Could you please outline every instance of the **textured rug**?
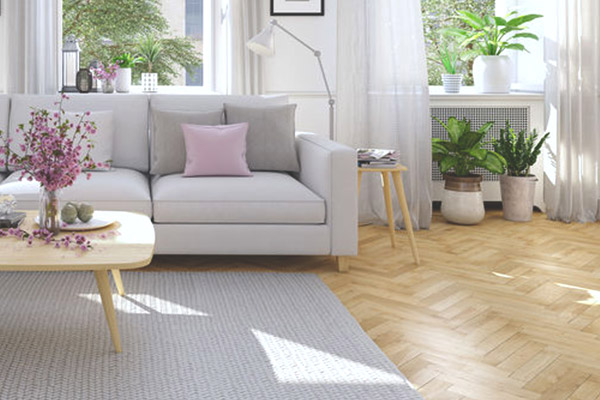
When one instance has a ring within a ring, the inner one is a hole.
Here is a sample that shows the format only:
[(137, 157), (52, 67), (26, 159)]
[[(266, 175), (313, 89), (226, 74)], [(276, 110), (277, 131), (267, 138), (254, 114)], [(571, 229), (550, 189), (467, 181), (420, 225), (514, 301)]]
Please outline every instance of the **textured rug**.
[(123, 272), (123, 279), (127, 297), (114, 296), (124, 353), (114, 352), (92, 273), (78, 272), (53, 273), (1, 272), (0, 277), (0, 399), (308, 399), (421, 399), (393, 364), (370, 339), (335, 296), (314, 274), (240, 273)]

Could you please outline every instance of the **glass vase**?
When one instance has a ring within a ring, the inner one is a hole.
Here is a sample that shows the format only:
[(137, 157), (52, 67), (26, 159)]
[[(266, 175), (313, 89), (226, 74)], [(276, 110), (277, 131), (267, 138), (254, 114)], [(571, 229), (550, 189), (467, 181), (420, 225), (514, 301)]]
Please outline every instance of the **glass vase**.
[(106, 79), (102, 80), (102, 89), (103, 93), (113, 93), (115, 89), (114, 80), (109, 79)]
[(56, 235), (60, 232), (60, 191), (56, 190), (52, 191), (42, 187), (40, 195), (39, 216), (39, 223), (40, 229), (45, 229)]

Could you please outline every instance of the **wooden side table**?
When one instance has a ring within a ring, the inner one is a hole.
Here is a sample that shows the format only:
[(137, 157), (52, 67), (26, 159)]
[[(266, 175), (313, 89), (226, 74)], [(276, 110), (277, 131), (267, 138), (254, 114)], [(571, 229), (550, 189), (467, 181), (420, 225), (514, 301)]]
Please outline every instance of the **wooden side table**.
[(383, 185), (383, 192), (385, 200), (389, 231), (392, 247), (396, 247), (395, 236), (395, 225), (392, 201), (390, 178), (391, 174), (400, 206), (414, 259), (416, 264), (419, 265), (420, 261), (408, 207), (403, 186), (402, 176), (402, 172), (407, 171), (409, 168), (399, 164), (395, 167), (391, 168), (368, 168), (358, 167), (358, 193), (360, 194), (361, 179), (363, 172), (376, 172), (381, 173)]

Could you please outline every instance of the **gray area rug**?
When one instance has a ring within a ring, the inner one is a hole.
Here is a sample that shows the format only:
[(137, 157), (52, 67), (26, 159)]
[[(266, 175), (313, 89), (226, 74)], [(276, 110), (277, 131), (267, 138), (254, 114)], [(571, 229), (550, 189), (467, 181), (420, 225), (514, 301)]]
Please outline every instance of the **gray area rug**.
[(201, 273), (161, 272), (122, 272), (127, 297), (114, 296), (124, 353), (114, 352), (92, 272), (37, 273), (29, 272), (1, 272), (0, 277), (0, 399), (7, 399), (319, 399), (422, 399), (392, 363), (370, 339), (335, 296), (316, 275), (230, 272)]

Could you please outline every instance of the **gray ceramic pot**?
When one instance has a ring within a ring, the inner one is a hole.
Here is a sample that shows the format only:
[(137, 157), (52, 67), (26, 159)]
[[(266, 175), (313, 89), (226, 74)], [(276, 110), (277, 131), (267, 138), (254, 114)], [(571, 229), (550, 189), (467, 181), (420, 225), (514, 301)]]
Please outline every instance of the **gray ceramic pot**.
[(535, 191), (537, 180), (535, 176), (531, 175), (524, 177), (501, 175), (500, 178), (501, 192), (503, 207), (503, 217), (507, 220), (519, 222), (526, 222), (531, 221), (532, 217)]

